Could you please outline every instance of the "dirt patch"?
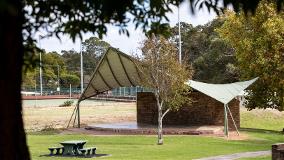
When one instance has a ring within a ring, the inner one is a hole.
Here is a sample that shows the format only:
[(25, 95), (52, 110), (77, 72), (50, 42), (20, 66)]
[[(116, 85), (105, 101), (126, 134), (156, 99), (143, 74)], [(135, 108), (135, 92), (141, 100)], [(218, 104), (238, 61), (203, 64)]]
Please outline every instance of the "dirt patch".
[[(116, 103), (112, 102), (108, 102), (102, 103), (101, 102), (95, 105), (81, 105), (80, 110), (80, 116), (82, 124), (91, 124), (106, 123), (115, 122), (132, 121), (136, 121), (136, 103), (132, 102), (131, 103), (117, 102)], [(25, 130), (30, 131), (39, 131), (43, 129), (54, 128), (66, 128), (66, 127), (75, 108), (75, 106), (69, 107), (36, 107), (30, 106), (32, 107), (23, 107), (23, 116), (24, 120)]]

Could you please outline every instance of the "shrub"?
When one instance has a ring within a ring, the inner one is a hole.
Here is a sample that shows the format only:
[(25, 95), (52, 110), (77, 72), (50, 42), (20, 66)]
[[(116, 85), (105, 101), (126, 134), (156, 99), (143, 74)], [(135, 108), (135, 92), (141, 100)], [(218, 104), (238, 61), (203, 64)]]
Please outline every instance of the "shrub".
[(59, 105), (59, 107), (66, 107), (73, 106), (71, 105), (75, 102), (72, 100), (68, 100), (63, 103), (64, 104)]

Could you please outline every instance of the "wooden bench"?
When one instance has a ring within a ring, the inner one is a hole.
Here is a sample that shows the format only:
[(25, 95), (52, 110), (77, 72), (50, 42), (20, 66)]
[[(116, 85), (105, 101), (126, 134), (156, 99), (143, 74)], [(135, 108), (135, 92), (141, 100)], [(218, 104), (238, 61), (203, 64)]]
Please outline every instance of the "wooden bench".
[[(54, 152), (55, 149), (56, 151), (55, 155), (58, 155), (63, 153), (64, 149), (64, 147), (51, 147), (47, 149), (51, 150), (50, 151), (50, 155), (54, 155), (53, 151)], [(60, 150), (62, 149), (62, 151), (60, 154)]]
[(91, 147), (87, 148), (79, 149), (82, 153), (84, 155), (91, 155), (92, 153), (92, 155), (96, 154), (96, 147)]

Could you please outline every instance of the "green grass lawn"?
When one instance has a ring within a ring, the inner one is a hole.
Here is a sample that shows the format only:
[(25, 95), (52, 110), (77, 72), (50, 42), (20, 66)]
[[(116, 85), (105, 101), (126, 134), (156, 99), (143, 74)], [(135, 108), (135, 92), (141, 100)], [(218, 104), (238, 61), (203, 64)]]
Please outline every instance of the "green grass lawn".
[(32, 155), (32, 159), (37, 160), (65, 159), (67, 158), (53, 157), (41, 157), (41, 155), (48, 154), (49, 152), (47, 148), (55, 145), (64, 140), (76, 140), (78, 139), (87, 140), (87, 146), (97, 146), (97, 153), (102, 154), (111, 154), (111, 157), (104, 157), (104, 159), (176, 159), (191, 159), (219, 155), (227, 154), (250, 151), (270, 150), (271, 144), (282, 141), (283, 143), (284, 138), (283, 134), (271, 133), (260, 133), (251, 131), (247, 132), (252, 138), (248, 140), (229, 141), (225, 139), (199, 136), (165, 136), (165, 141), (164, 145), (156, 145), (156, 136), (103, 136), (81, 135), (28, 135), (28, 143)]
[[(111, 156), (98, 158), (99, 159), (128, 159), (132, 160), (139, 159), (172, 159), (176, 160), (181, 159), (192, 159), (204, 157), (222, 155), (242, 152), (253, 151), (270, 150), (272, 144), (282, 142), (284, 142), (284, 135), (279, 132), (284, 126), (284, 114), (282, 113), (269, 110), (268, 111), (260, 110), (246, 111), (242, 108), (241, 113), (241, 128), (255, 128), (253, 129), (242, 129), (241, 132), (250, 136), (247, 140), (227, 140), (222, 138), (218, 138), (199, 136), (165, 136), (164, 141), (164, 145), (156, 145), (157, 140), (156, 136), (111, 136), (107, 135), (105, 136), (83, 135), (85, 134), (76, 135), (59, 134), (55, 132), (53, 134), (42, 132), (38, 132), (35, 134), (28, 134), (28, 143), (31, 155), (33, 160), (71, 159), (64, 157), (51, 157), (41, 156), (49, 153), (48, 147), (59, 145), (59, 142), (67, 140), (87, 140), (87, 146), (97, 146), (97, 153), (102, 154), (111, 154)], [(264, 156), (266, 157), (246, 158), (240, 160), (267, 160), (271, 159), (271, 156)], [(72, 158), (76, 160), (81, 158)]]

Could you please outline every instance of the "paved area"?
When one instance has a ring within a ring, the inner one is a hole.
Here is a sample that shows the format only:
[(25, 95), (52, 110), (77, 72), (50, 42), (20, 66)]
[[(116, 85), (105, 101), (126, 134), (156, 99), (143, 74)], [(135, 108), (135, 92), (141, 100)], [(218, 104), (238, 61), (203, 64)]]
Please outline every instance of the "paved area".
[(212, 157), (203, 158), (199, 159), (195, 159), (198, 160), (235, 160), (241, 158), (257, 157), (260, 156), (266, 156), (271, 154), (271, 151), (269, 150), (267, 151), (263, 151), (249, 152), (237, 153), (229, 155), (224, 155)]
[[(157, 131), (156, 126), (152, 125), (146, 125), (142, 126), (137, 124), (137, 122), (126, 122), (122, 123), (106, 123), (100, 124), (88, 125), (85, 129), (89, 130), (98, 131), (103, 131), (112, 132), (115, 134), (157, 134)], [(223, 136), (223, 126), (215, 126), (210, 126), (164, 126), (163, 129), (163, 133), (169, 135), (210, 135)]]

